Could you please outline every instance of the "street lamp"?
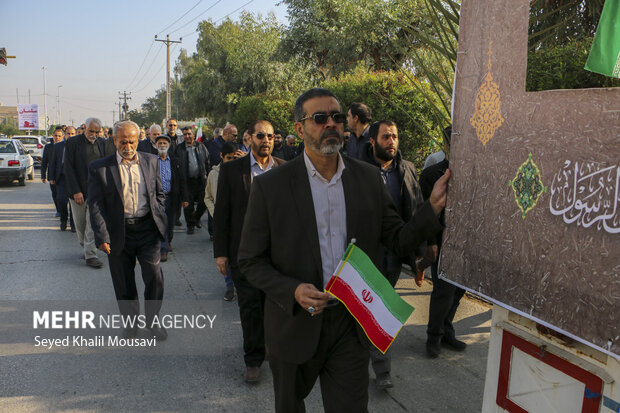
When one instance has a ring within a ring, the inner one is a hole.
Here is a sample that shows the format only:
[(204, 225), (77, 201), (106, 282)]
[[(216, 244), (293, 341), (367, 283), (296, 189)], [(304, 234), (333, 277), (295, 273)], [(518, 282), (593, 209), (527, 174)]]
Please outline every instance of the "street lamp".
[(62, 85), (58, 85), (57, 88), (58, 89), (57, 96), (57, 109), (58, 123), (59, 125), (62, 124), (61, 115), (60, 96), (59, 94), (60, 92), (60, 88), (64, 86)]
[(44, 117), (45, 132), (45, 136), (47, 136), (48, 132), (48, 122), (47, 113), (46, 94), (46, 69), (48, 69), (44, 66), (42, 67), (44, 78), (44, 111), (45, 119)]

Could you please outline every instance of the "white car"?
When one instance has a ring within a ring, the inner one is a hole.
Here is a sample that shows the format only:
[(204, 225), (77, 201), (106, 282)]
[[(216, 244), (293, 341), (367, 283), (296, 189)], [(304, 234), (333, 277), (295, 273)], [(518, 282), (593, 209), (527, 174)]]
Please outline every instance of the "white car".
[(33, 159), (36, 166), (40, 165), (42, 157), (43, 149), (47, 141), (46, 137), (42, 136), (32, 135), (16, 135), (11, 138), (20, 141), (23, 145), (28, 153), (30, 153)]
[(26, 177), (30, 180), (34, 180), (34, 161), (28, 152), (19, 140), (3, 138), (0, 141), (0, 180), (5, 181), (9, 181), (18, 180), (21, 186), (25, 186)]

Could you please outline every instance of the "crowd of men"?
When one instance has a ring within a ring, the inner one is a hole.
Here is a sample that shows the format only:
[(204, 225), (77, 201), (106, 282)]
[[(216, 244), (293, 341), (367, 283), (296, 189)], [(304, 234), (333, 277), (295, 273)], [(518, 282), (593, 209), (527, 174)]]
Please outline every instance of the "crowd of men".
[[(69, 225), (77, 234), (87, 266), (102, 268), (97, 249), (106, 253), (120, 313), (127, 316), (140, 314), (135, 278), (136, 259), (142, 268), (147, 327), (159, 341), (168, 338), (165, 328), (149, 323), (159, 313), (164, 295), (164, 277), (160, 262), (168, 259), (176, 226), (181, 226), (180, 217), (182, 211), (188, 236), (203, 226), (203, 216), (213, 245), (215, 264), (225, 280), (225, 301), (237, 300), (241, 318), (246, 383), (259, 382), (262, 362), (268, 357), (274, 383), (276, 412), (304, 411), (304, 399), (319, 377), (325, 411), (367, 411), (370, 359), (379, 389), (392, 388), (390, 352), (383, 354), (370, 343), (344, 306), (323, 290), (352, 238), (367, 254), (393, 287), (399, 279), (404, 262), (412, 267), (421, 286), (423, 269), (431, 266), (433, 285), (426, 347), (429, 357), (437, 357), (444, 346), (461, 352), (467, 345), (456, 338), (452, 322), (463, 291), (436, 277), (449, 169), (445, 153), (432, 154), (419, 179), (413, 164), (400, 156), (398, 126), (390, 120), (373, 121), (370, 107), (355, 101), (344, 114), (339, 101), (329, 90), (314, 87), (298, 97), (294, 111), (296, 135), (283, 136), (269, 120), (256, 120), (247, 126), (240, 138), (235, 124), (215, 129), (212, 137), (196, 139), (193, 127), (183, 127), (179, 134), (177, 119), (168, 119), (165, 134), (159, 124), (144, 128), (131, 121), (121, 121), (106, 129), (97, 118), (89, 118), (78, 128), (57, 128), (43, 153), (41, 180), (49, 182), (63, 232)], [(136, 326), (123, 329), (124, 338), (136, 337)]]

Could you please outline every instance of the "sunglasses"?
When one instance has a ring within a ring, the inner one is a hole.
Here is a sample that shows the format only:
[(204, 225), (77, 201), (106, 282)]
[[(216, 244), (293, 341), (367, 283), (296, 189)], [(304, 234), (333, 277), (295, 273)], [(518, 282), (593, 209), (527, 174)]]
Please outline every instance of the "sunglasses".
[(260, 132), (255, 134), (256, 138), (260, 140), (264, 139), (266, 136), (269, 140), (273, 140), (275, 136), (274, 134), (267, 134)]
[(317, 112), (310, 116), (300, 119), (300, 123), (308, 119), (313, 118), (316, 124), (326, 124), (330, 116), (335, 123), (344, 123), (346, 119), (346, 115), (344, 113), (338, 112), (328, 114), (320, 112)]

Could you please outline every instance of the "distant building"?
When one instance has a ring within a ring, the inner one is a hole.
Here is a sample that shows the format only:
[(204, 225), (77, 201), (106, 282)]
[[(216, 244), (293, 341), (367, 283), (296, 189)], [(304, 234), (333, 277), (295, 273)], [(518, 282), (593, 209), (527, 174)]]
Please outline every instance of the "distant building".
[(6, 123), (8, 119), (13, 119), (15, 124), (17, 124), (18, 118), (17, 107), (15, 106), (3, 106), (0, 102), (0, 124)]

